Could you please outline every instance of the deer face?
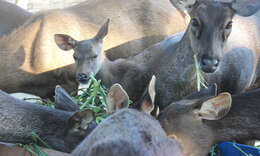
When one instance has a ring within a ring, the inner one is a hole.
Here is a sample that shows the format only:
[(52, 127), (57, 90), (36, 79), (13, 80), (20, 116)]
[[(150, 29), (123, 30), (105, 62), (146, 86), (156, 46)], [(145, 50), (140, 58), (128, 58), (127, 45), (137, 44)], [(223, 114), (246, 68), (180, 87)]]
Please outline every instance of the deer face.
[(56, 34), (55, 37), (56, 44), (63, 50), (69, 50), (73, 49), (75, 51), (74, 52), (73, 56), (75, 61), (76, 67), (76, 78), (79, 83), (83, 84), (87, 83), (90, 77), (90, 75), (96, 75), (101, 68), (105, 55), (104, 57), (103, 50), (103, 42), (108, 32), (109, 20), (109, 18), (106, 23), (102, 26), (96, 36), (88, 40), (78, 41), (67, 35), (61, 34)]

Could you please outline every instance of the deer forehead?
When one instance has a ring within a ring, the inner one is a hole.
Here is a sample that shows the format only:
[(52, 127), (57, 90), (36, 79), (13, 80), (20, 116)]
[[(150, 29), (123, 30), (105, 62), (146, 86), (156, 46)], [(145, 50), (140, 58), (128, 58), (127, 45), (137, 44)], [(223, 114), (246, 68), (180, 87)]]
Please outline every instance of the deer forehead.
[(82, 55), (87, 55), (93, 53), (97, 53), (97, 51), (101, 50), (101, 45), (96, 42), (92, 40), (86, 40), (79, 42), (79, 43), (77, 47), (77, 52), (78, 52)]
[[(212, 2), (208, 3), (210, 2), (204, 3), (206, 2), (199, 4), (197, 8), (195, 9), (199, 12), (197, 13), (201, 12), (203, 13), (207, 12), (209, 14), (217, 16), (218, 14), (218, 16), (223, 15), (230, 10), (231, 10), (229, 6), (226, 4), (221, 3), (217, 2)], [(219, 13), (220, 12), (222, 13)]]
[[(195, 17), (199, 18), (200, 22), (202, 22), (202, 24), (210, 27), (210, 29), (218, 28), (222, 28), (222, 25), (226, 23), (226, 21), (231, 20), (233, 16), (233, 11), (225, 4), (214, 4), (214, 3), (206, 6), (203, 4), (200, 5), (193, 11), (191, 16), (194, 18)], [(218, 26), (216, 28), (216, 25), (220, 25)], [(222, 13), (219, 13), (220, 12)]]

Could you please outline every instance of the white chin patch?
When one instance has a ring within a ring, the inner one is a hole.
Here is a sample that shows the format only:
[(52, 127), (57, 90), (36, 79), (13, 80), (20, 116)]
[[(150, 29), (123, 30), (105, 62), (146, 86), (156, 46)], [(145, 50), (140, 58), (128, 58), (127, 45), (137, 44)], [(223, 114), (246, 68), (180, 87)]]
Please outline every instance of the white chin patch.
[(84, 84), (80, 83), (78, 89), (78, 95), (83, 93), (83, 89), (89, 88), (90, 84), (90, 80), (88, 83)]

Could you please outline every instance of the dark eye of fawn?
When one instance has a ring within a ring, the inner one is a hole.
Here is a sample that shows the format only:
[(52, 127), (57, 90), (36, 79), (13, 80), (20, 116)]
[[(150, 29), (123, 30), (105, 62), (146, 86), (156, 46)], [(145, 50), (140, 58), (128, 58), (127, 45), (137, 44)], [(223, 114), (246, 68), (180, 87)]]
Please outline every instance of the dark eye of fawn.
[(231, 29), (232, 27), (232, 21), (229, 21), (225, 28), (226, 29)]
[(97, 58), (97, 55), (96, 55), (92, 57), (93, 59)]
[(199, 23), (197, 19), (193, 18), (191, 21), (192, 26), (195, 27), (199, 27)]

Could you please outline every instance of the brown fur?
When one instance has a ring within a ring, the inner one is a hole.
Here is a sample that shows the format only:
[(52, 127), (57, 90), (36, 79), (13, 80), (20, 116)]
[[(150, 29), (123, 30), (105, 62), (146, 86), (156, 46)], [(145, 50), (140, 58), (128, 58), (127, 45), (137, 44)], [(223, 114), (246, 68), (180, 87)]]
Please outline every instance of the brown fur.
[(25, 23), (25, 21), (30, 18), (32, 14), (25, 10), (11, 3), (1, 0), (0, 1), (0, 38), (4, 35), (8, 35), (10, 33), (16, 28), (17, 28), (23, 24)]
[[(74, 48), (74, 58), (76, 55), (77, 69), (77, 74), (82, 73), (89, 77), (91, 73), (96, 74), (97, 78), (102, 80), (105, 85), (109, 87), (115, 83), (120, 83), (126, 90), (133, 101), (138, 100), (142, 94), (145, 87), (153, 74), (158, 78), (157, 85), (158, 93), (156, 96), (156, 103), (162, 108), (166, 106), (173, 100), (177, 100), (196, 90), (196, 73), (194, 61), (194, 56), (196, 53), (199, 64), (204, 56), (211, 57), (216, 57), (220, 62), (215, 72), (211, 73), (204, 73), (202, 68), (201, 73), (209, 84), (216, 83), (219, 87), (219, 92), (227, 91), (231, 93), (236, 93), (241, 92), (248, 88), (253, 82), (255, 76), (256, 67), (260, 49), (259, 44), (260, 40), (259, 36), (260, 32), (259, 26), (257, 22), (260, 12), (250, 17), (246, 17), (234, 16), (235, 12), (229, 4), (207, 1), (202, 1), (191, 7), (190, 16), (199, 20), (203, 25), (200, 29), (195, 31), (191, 22), (185, 33), (180, 33), (169, 37), (163, 41), (153, 45), (134, 57), (126, 59), (118, 59), (114, 61), (110, 61), (102, 50), (103, 39), (107, 32), (102, 30), (105, 26), (108, 30), (108, 25), (106, 24), (98, 31), (103, 33), (103, 38), (97, 41), (97, 36), (88, 40), (79, 41)], [(233, 19), (233, 32), (225, 27)], [(195, 37), (199, 30), (200, 38)], [(214, 14), (220, 10), (221, 14)], [(91, 57), (95, 54), (95, 58)]]
[[(190, 46), (197, 47), (199, 43), (192, 43), (192, 39), (189, 37), (191, 29), (190, 25), (185, 34), (177, 34), (170, 37), (161, 42), (154, 45), (144, 51), (132, 59), (124, 60), (119, 60), (112, 62), (105, 60), (100, 72), (97, 76), (102, 79), (105, 84), (109, 86), (116, 82), (122, 84), (129, 94), (130, 99), (138, 99), (140, 96), (144, 88), (143, 84), (147, 83), (151, 76), (151, 75), (155, 74), (157, 78), (157, 85), (158, 93), (156, 97), (156, 102), (162, 107), (167, 106), (173, 99), (177, 100), (196, 90), (196, 74), (193, 56), (197, 51), (199, 62), (202, 54), (209, 51), (192, 50)], [(217, 83), (219, 87), (219, 92), (226, 91), (233, 93), (237, 93), (249, 88), (254, 81), (256, 67), (260, 49), (259, 45), (260, 39), (258, 36), (260, 32), (255, 22), (260, 12), (258, 12), (257, 15), (245, 18), (237, 16), (233, 18), (233, 29), (227, 42), (222, 46), (217, 47), (221, 50), (217, 51), (217, 54), (221, 56), (221, 62), (216, 72), (208, 74), (202, 72), (206, 81), (210, 84)], [(202, 47), (209, 41), (201, 40)], [(215, 42), (212, 42), (212, 46), (215, 46)], [(242, 38), (238, 36), (244, 36)], [(219, 52), (223, 50), (223, 53)]]
[[(31, 156), (32, 153), (31, 153), (23, 148), (18, 146), (14, 144), (10, 144), (0, 143), (0, 155), (7, 156)], [(51, 149), (43, 148), (41, 149), (47, 154), (45, 155), (58, 156), (69, 156), (70, 154), (57, 151)], [(31, 149), (34, 147), (30, 147)]]
[(175, 140), (168, 138), (163, 130), (157, 121), (150, 116), (136, 110), (130, 109), (124, 109), (112, 115), (100, 124), (74, 151), (72, 155), (75, 156), (116, 156), (120, 155), (129, 156), (181, 156), (181, 148)]
[[(216, 72), (208, 74), (202, 72), (206, 81), (210, 84), (217, 83), (219, 87), (219, 92), (228, 91), (232, 93), (237, 93), (243, 91), (253, 83), (258, 58), (260, 49), (259, 44), (260, 40), (259, 36), (260, 32), (259, 26), (256, 22), (260, 13), (259, 11), (256, 15), (249, 17), (243, 17), (235, 16), (233, 20), (233, 26), (232, 31), (226, 43), (221, 45), (217, 44), (219, 30), (214, 30), (207, 32), (203, 35), (213, 36), (214, 40), (211, 41), (206, 38), (194, 42), (194, 40), (191, 36), (192, 32), (190, 24), (184, 35), (180, 34), (172, 36), (163, 41), (152, 46), (132, 59), (132, 63), (142, 67), (146, 71), (137, 72), (126, 79), (117, 80), (116, 82), (121, 82), (131, 87), (129, 88), (124, 86), (129, 93), (130, 98), (141, 94), (138, 90), (143, 90), (135, 86), (143, 86), (149, 79), (151, 75), (155, 74), (157, 78), (157, 85), (158, 93), (156, 96), (156, 101), (162, 108), (168, 105), (173, 100), (177, 100), (196, 90), (196, 75), (193, 55), (198, 54), (198, 61), (200, 61), (203, 54), (206, 54), (210, 51), (202, 49), (209, 45), (215, 48), (214, 53), (220, 57), (220, 64)], [(208, 24), (209, 28), (214, 28), (214, 23), (221, 23), (221, 21), (225, 21), (224, 17), (219, 19), (219, 17), (217, 22), (213, 17), (215, 16), (210, 16), (212, 20)], [(218, 10), (221, 5), (207, 5), (206, 12), (213, 11), (212, 7)], [(118, 75), (114, 71), (121, 67), (115, 64), (116, 68), (111, 69), (111, 75)], [(219, 16), (224, 16), (225, 10), (227, 14), (233, 10), (225, 8)], [(139, 73), (142, 81), (133, 81), (136, 83), (132, 83), (134, 78), (138, 77)], [(200, 10), (196, 10), (190, 15), (199, 14)], [(132, 87), (136, 87), (137, 89), (131, 92)], [(105, 69), (110, 67), (104, 66)], [(203, 14), (208, 14), (204, 12)]]
[(119, 156), (117, 155), (131, 156), (182, 156), (182, 147), (173, 139), (168, 138), (158, 122), (153, 118), (150, 114), (154, 107), (154, 101), (155, 87), (154, 85), (156, 80), (154, 76), (148, 86), (142, 97), (139, 101), (139, 110), (131, 109), (127, 108), (129, 100), (127, 94), (119, 84), (116, 84), (111, 87), (108, 94), (106, 98), (107, 104), (107, 110), (110, 112), (116, 112), (110, 116), (105, 120), (73, 151), (72, 156), (100, 156), (104, 155), (109, 156)]
[(259, 127), (260, 129), (260, 114), (258, 110), (260, 109), (259, 101), (260, 99), (260, 90), (258, 89), (250, 92), (234, 95), (232, 97), (232, 106), (230, 111), (223, 110), (226, 114), (223, 118), (219, 119), (212, 120), (202, 119), (196, 113), (201, 107), (202, 103), (208, 99), (213, 97), (209, 95), (202, 98), (198, 95), (196, 99), (185, 99), (181, 101), (174, 102), (167, 107), (162, 112), (159, 116), (159, 120), (163, 127), (166, 131), (169, 136), (173, 136), (181, 143), (184, 148), (185, 154), (192, 156), (206, 156), (212, 146), (219, 143), (227, 141), (231, 141), (236, 140), (236, 141), (245, 142), (249, 140), (255, 139), (259, 140), (260, 138)]
[(72, 65), (74, 61), (70, 52), (63, 52), (56, 46), (53, 38), (54, 34), (61, 33), (65, 33), (70, 35), (77, 40), (82, 40), (88, 38), (93, 37), (102, 22), (108, 17), (112, 19), (110, 34), (105, 44), (104, 48), (112, 58), (121, 57), (132, 55), (146, 48), (150, 45), (161, 40), (166, 36), (185, 29), (185, 25), (181, 16), (170, 4), (167, 0), (155, 1), (157, 0), (134, 0), (127, 3), (123, 0), (89, 0), (76, 6), (60, 10), (55, 10), (39, 13), (30, 18), (24, 25), (7, 36), (0, 40), (0, 71), (5, 73), (0, 75), (0, 88), (7, 92), (25, 92), (37, 95), (43, 97), (49, 97), (53, 94), (54, 88), (57, 84), (61, 84), (64, 88), (70, 92), (76, 89), (77, 85), (75, 78), (75, 70)]
[(32, 132), (36, 133), (40, 138), (52, 148), (60, 151), (67, 152), (71, 152), (90, 132), (94, 129), (96, 125), (95, 121), (91, 121), (94, 119), (91, 115), (94, 113), (88, 110), (84, 111), (74, 112), (72, 110), (66, 111), (61, 110), (39, 105), (39, 104), (27, 102), (20, 100), (14, 98), (2, 91), (0, 91), (0, 141), (4, 142), (17, 143), (22, 143), (27, 144), (33, 142)]

